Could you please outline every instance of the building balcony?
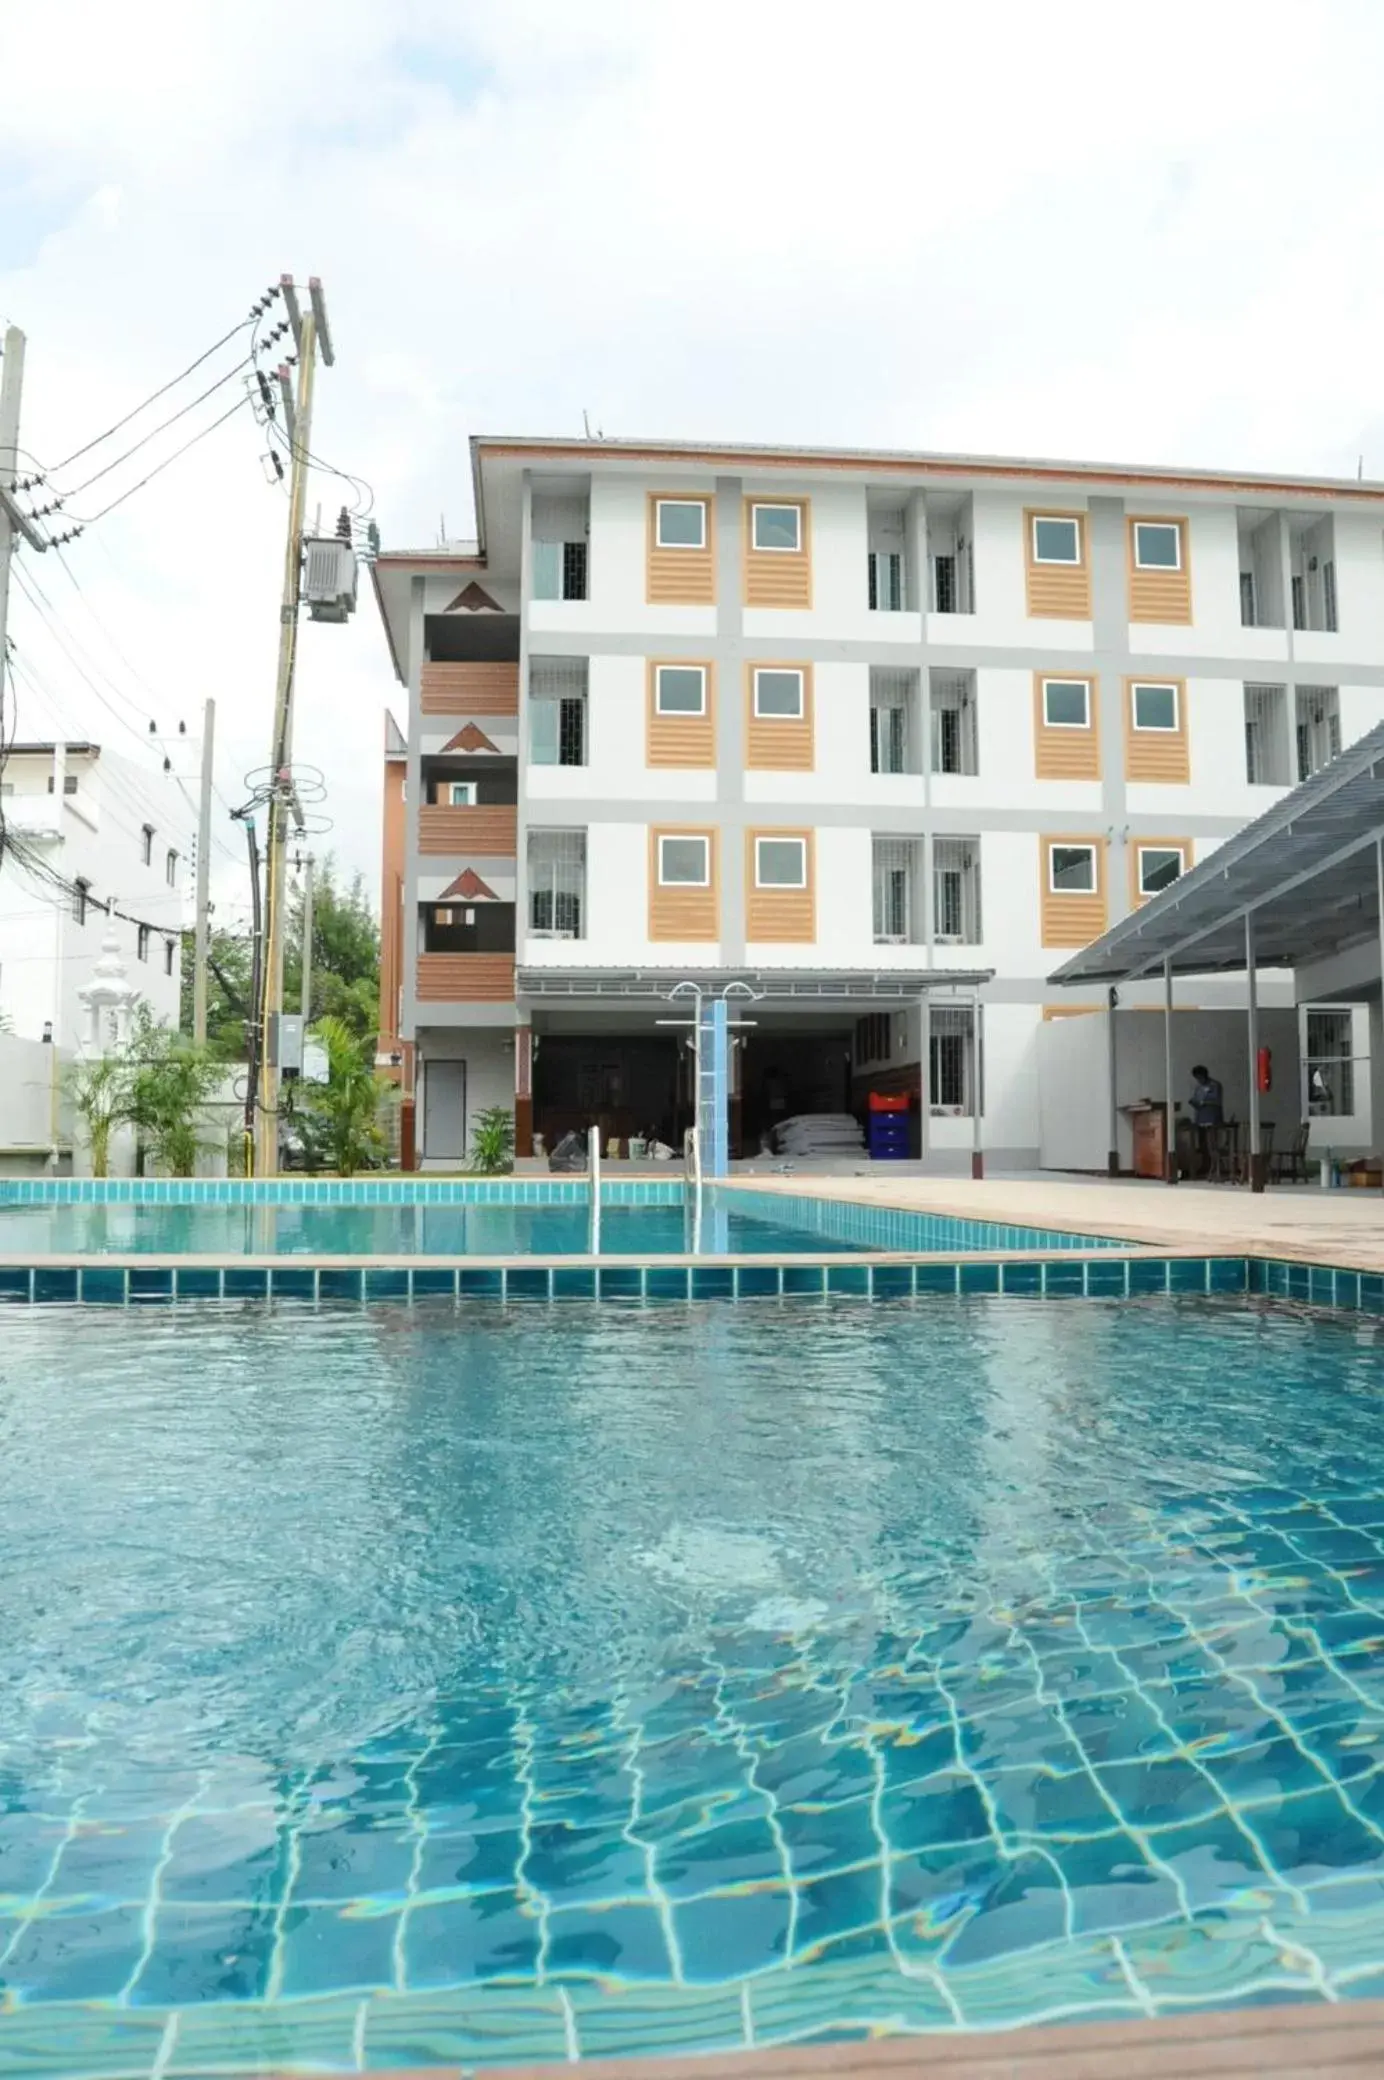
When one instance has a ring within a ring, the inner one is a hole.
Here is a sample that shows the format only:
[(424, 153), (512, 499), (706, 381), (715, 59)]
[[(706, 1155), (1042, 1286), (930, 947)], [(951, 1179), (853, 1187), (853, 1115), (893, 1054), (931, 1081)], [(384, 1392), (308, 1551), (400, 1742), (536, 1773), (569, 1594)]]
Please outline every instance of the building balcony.
[(423, 663), (421, 674), (420, 707), (422, 714), (464, 717), (475, 715), (494, 716), (518, 715), (518, 661), (475, 660), (471, 661)]
[(513, 953), (423, 953), (417, 957), (416, 996), (419, 1003), (487, 1002), (508, 1002), (514, 999), (515, 960)]
[(418, 851), (424, 855), (456, 857), (507, 858), (517, 855), (517, 805), (510, 803), (458, 807), (424, 804), (419, 811)]

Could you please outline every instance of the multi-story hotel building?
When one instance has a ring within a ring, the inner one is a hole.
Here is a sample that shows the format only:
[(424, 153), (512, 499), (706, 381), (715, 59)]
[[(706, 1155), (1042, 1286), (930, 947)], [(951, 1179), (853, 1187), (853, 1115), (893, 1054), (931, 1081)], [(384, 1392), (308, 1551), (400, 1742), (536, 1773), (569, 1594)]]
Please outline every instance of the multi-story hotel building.
[(1071, 1002), (1045, 979), (1062, 959), (1173, 879), (1384, 715), (1384, 487), (1372, 484), (985, 458), (480, 437), (471, 446), (479, 541), (379, 556), (374, 579), (407, 712), (387, 741), (381, 1050), (401, 1054), (418, 1101), (412, 1136), (420, 1163), (456, 1164), (479, 1109), (513, 1105), (520, 1150), (584, 1124), (678, 1141), (695, 1096), (676, 983), (738, 987), (731, 1146), (753, 1151), (776, 1117), (857, 1107), (871, 1088), (911, 1092), (917, 1142), (961, 1162), (974, 1138), (1003, 1163), (1034, 1163), (1039, 1147), (1038, 1027)]

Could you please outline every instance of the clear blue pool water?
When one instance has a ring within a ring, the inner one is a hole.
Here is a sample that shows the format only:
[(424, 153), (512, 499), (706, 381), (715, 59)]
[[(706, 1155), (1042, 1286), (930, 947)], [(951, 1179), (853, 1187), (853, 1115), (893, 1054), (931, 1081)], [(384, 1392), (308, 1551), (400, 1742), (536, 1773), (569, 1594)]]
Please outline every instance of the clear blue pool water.
[[(38, 1203), (0, 1206), (0, 1256), (128, 1253), (228, 1257), (249, 1254), (500, 1256), (586, 1254), (592, 1249), (590, 1210), (587, 1204), (244, 1205), (136, 1203), (115, 1205)], [(692, 1252), (695, 1238), (691, 1210), (681, 1205), (609, 1205), (602, 1208), (601, 1253), (645, 1256)], [(749, 1254), (794, 1253), (823, 1247), (820, 1235), (790, 1224), (729, 1212), (715, 1231), (704, 1218), (703, 1248)], [(833, 1241), (828, 1248), (847, 1252), (867, 1246), (863, 1242)]]
[(263, 2059), (326, 2071), (768, 2043), (845, 2030), (951, 2028), (1384, 1990), (1384, 1356), (1375, 1325), (1240, 1300), (1033, 1304), (1013, 1298), (910, 1305), (540, 1309), (11, 1313), (0, 1346), (0, 2069), (64, 2074), (204, 2070)]

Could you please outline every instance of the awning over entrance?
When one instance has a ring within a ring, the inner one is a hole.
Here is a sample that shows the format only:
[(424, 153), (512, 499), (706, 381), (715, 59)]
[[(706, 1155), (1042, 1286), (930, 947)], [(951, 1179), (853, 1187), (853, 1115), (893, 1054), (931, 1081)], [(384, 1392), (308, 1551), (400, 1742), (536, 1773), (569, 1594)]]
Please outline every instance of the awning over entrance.
[(828, 970), (747, 969), (623, 969), (594, 967), (587, 969), (517, 969), (516, 996), (535, 1001), (611, 999), (629, 1001), (666, 999), (680, 984), (691, 984), (708, 996), (747, 991), (761, 1002), (849, 1003), (914, 1001), (920, 994), (977, 988), (992, 979), (992, 969)]
[(1246, 969), (1246, 922), (1250, 919), (1257, 965), (1294, 967), (1372, 938), (1381, 929), (1379, 843), (1384, 836), (1384, 725), (1378, 726), (1140, 909), (1053, 971), (1052, 981), (1061, 984), (1121, 983), (1154, 973), (1191, 974)]

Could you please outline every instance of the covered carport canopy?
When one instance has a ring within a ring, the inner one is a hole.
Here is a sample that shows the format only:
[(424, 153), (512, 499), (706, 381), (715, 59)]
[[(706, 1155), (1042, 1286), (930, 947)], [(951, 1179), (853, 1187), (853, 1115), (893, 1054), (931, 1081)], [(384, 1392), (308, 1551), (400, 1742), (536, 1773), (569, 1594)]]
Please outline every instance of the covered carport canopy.
[[(1181, 878), (1054, 971), (1050, 979), (1059, 985), (1119, 984), (1162, 973), (1165, 984), (1165, 1052), (1168, 1117), (1172, 1115), (1170, 1014), (1175, 976), (1244, 970), (1248, 979), (1248, 1043), (1252, 1073), (1258, 1046), (1256, 977), (1259, 966), (1293, 967), (1380, 937), (1384, 929), (1384, 724), (1364, 736)], [(1249, 1181), (1254, 1189), (1263, 1188), (1257, 1077), (1251, 1073)]]

